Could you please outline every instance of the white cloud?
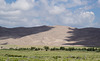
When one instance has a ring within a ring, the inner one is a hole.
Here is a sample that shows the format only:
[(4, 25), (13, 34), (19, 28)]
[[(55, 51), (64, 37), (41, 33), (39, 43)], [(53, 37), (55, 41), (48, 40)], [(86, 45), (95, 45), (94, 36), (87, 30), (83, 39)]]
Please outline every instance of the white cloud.
[(63, 7), (54, 6), (53, 9), (52, 7), (50, 11), (49, 9), (50, 14), (60, 14), (64, 12), (65, 10), (65, 8)]
[(11, 6), (15, 9), (27, 10), (31, 8), (33, 6), (31, 2), (34, 2), (34, 0), (33, 0), (30, 2), (26, 0), (17, 0), (17, 1), (11, 4)]
[[(88, 8), (87, 3), (89, 3), (85, 0), (36, 0), (38, 1), (34, 0), (16, 0), (18, 1), (11, 3), (13, 4), (9, 4), (5, 3), (5, 1), (4, 0), (0, 0), (0, 25), (6, 26), (8, 27), (23, 26), (31, 26), (46, 25), (60, 25), (73, 26), (80, 27), (91, 26), (92, 22), (93, 23), (95, 16), (96, 15), (92, 12), (90, 11), (86, 11), (89, 10), (84, 8), (86, 5)], [(75, 11), (73, 8), (73, 7), (78, 7)], [(80, 8), (82, 8), (83, 9), (78, 9), (81, 7), (78, 6), (84, 6)], [(69, 9), (70, 8), (72, 9)]]
[(82, 4), (81, 0), (73, 0), (74, 3), (78, 5), (81, 5)]
[(21, 11), (17, 10), (13, 10), (15, 11), (0, 11), (0, 15), (17, 15), (21, 13)]
[(88, 2), (85, 0), (69, 0), (71, 1), (67, 4), (66, 4), (68, 8), (70, 8), (74, 7), (87, 5)]
[(78, 13), (76, 12), (72, 14), (69, 16), (70, 15), (65, 15), (67, 16), (63, 17), (63, 21), (61, 21), (65, 24), (72, 26), (75, 26), (78, 27), (76, 26), (81, 27), (85, 27), (83, 26), (87, 27), (85, 26), (91, 26), (91, 24), (92, 24), (95, 17), (94, 13), (92, 12), (82, 12)]

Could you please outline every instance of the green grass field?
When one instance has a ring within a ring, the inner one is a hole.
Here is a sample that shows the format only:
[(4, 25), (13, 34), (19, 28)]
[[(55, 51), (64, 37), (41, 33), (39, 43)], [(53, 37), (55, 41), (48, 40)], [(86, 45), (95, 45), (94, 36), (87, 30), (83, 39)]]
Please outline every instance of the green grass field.
[(44, 51), (46, 50), (39, 51), (25, 50), (17, 51), (19, 50), (0, 50), (0, 61), (100, 61), (100, 52), (97, 52), (93, 51), (95, 52), (89, 51)]

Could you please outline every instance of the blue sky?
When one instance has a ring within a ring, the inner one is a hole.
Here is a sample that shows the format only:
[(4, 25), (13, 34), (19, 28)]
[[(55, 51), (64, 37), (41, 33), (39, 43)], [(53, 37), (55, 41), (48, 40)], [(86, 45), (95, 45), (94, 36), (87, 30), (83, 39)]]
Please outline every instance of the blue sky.
[(61, 25), (75, 27), (81, 28), (86, 27), (99, 27), (100, 29), (100, 24), (99, 26), (100, 20), (100, 0), (0, 0), (0, 26), (9, 27), (30, 27), (34, 26), (49, 25)]
[(16, 2), (16, 0), (5, 0), (6, 2), (10, 4), (14, 2)]

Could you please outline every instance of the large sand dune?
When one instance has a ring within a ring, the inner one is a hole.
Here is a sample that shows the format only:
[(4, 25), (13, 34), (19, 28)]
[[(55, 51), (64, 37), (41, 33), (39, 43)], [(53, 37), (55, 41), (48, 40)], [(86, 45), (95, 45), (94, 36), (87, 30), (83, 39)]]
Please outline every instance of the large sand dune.
[(38, 27), (29, 27), (25, 28), (27, 27), (10, 28), (0, 27), (0, 45), (23, 45), (38, 46), (46, 46), (44, 45), (53, 46), (63, 46), (61, 45), (66, 46), (66, 45), (68, 46), (72, 45), (77, 46), (100, 46), (99, 39), (100, 41), (100, 29), (98, 28), (86, 28), (78, 29), (73, 27), (63, 26), (42, 26)]

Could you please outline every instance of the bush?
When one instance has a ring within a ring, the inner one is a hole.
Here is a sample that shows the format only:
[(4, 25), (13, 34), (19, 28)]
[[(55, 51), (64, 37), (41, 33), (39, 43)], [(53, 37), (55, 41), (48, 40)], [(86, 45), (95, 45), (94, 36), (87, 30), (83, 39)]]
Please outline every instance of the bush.
[(65, 50), (65, 47), (60, 47), (60, 50)]
[(14, 48), (9, 48), (9, 50), (14, 50)]
[(77, 50), (73, 47), (70, 47), (66, 50), (69, 51)]
[(60, 50), (59, 48), (54, 48), (56, 47), (50, 49), (51, 51)]
[(49, 49), (49, 47), (48, 46), (44, 46), (44, 48), (47, 52)]
[(32, 47), (29, 49), (34, 50), (35, 50), (36, 47)]
[(95, 48), (93, 46), (92, 48), (88, 48), (87, 51), (95, 51)]

